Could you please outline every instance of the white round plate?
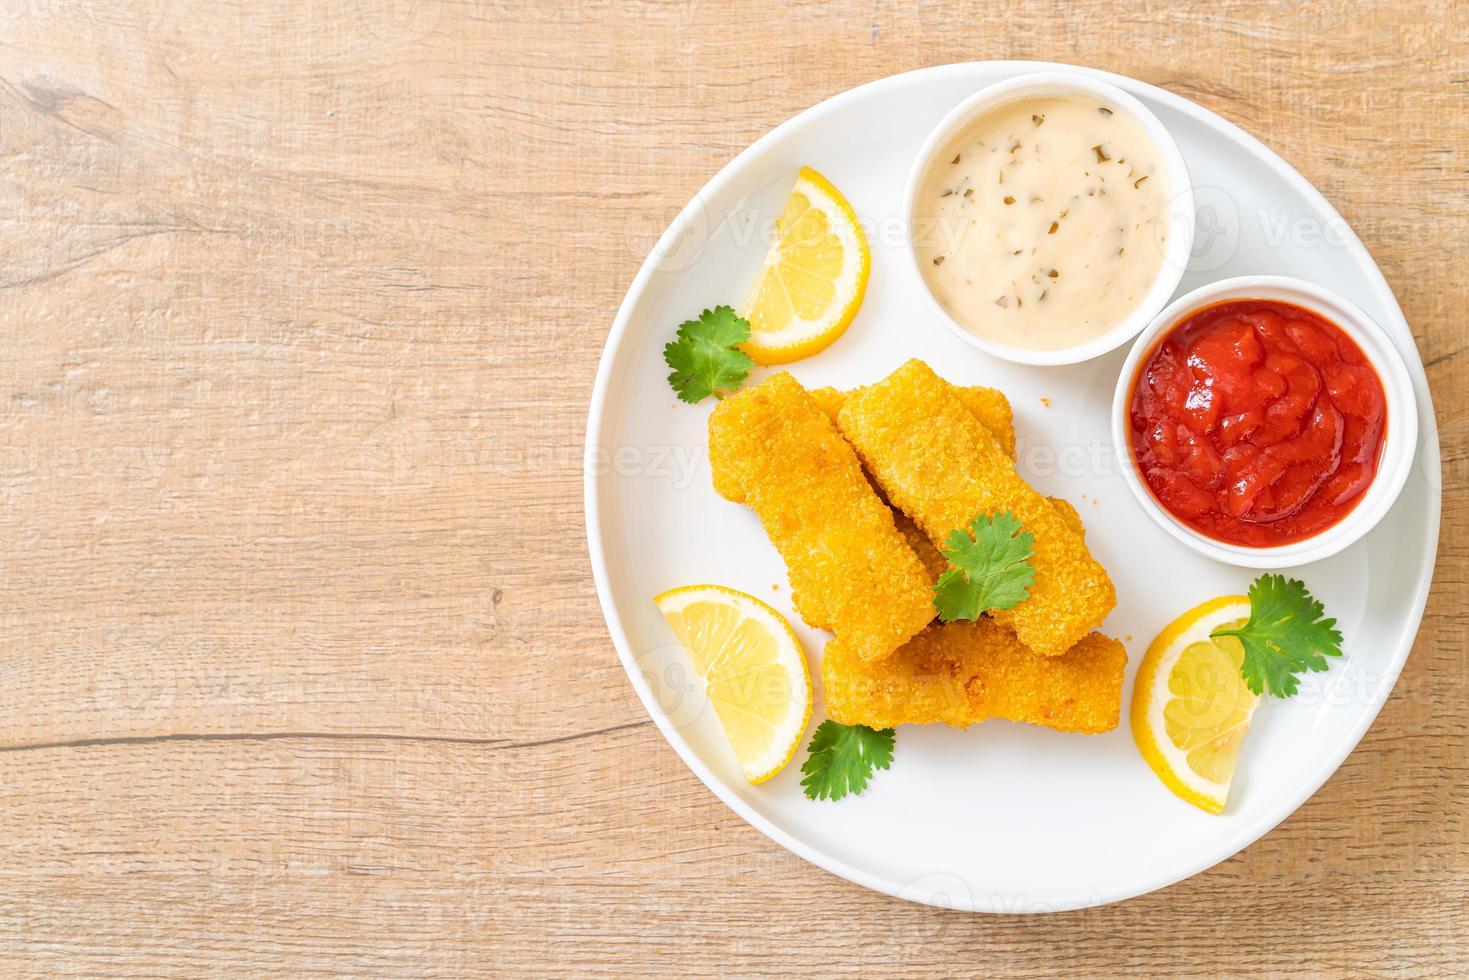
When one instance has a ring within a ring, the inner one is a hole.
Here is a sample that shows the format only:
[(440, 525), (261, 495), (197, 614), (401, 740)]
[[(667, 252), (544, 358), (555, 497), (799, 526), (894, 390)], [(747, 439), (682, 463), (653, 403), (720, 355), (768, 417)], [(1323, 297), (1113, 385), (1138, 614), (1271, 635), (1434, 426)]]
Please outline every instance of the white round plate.
[[(901, 195), (912, 156), (944, 113), (982, 86), (1025, 72), (1070, 66), (993, 62), (952, 65), (891, 77), (838, 95), (778, 127), (727, 164), (680, 214), (638, 274), (618, 313), (600, 365), (590, 408), (585, 502), (590, 554), (602, 607), (626, 671), (654, 721), (689, 767), (735, 812), (781, 845), (839, 876), (895, 896), (946, 907), (995, 912), (1059, 911), (1116, 901), (1173, 883), (1229, 857), (1284, 819), (1323, 784), (1359, 740), (1393, 687), (1420, 622), (1434, 563), (1441, 505), (1439, 443), (1422, 363), (1400, 309), (1376, 265), (1339, 215), (1307, 181), (1253, 137), (1184, 98), (1127, 78), (1095, 72), (1144, 100), (1176, 137), (1193, 176), (1200, 224), (1193, 258), (1177, 292), (1228, 276), (1269, 273), (1302, 277), (1343, 293), (1389, 330), (1413, 374), (1422, 431), (1415, 470), (1395, 507), (1371, 534), (1334, 558), (1296, 570), (1343, 629), (1346, 649), (1326, 673), (1306, 675), (1295, 699), (1264, 702), (1244, 744), (1229, 806), (1213, 817), (1170, 795), (1139, 756), (1127, 726), (1132, 676), (1149, 640), (1178, 614), (1208, 597), (1245, 591), (1253, 574), (1196, 556), (1152, 523), (1125, 486), (1109, 436), (1109, 403), (1126, 348), (1084, 364), (1055, 368), (1026, 367), (987, 357), (934, 320), (902, 256)], [(666, 588), (705, 581), (727, 585), (767, 599), (791, 620), (816, 666), (828, 635), (803, 626), (791, 607), (784, 567), (751, 511), (718, 498), (710, 486), (705, 425), (713, 401), (690, 407), (674, 399), (661, 353), (679, 323), (717, 304), (739, 305), (765, 253), (768, 230), (802, 164), (816, 167), (842, 190), (869, 228), (874, 260), (865, 305), (834, 347), (788, 368), (807, 386), (868, 384), (917, 356), (955, 383), (999, 386), (1015, 406), (1020, 469), (1041, 492), (1070, 498), (1086, 523), (1089, 545), (1114, 578), (1120, 602), (1103, 628), (1128, 646), (1129, 673), (1120, 728), (1091, 738), (993, 720), (961, 731), (941, 726), (901, 727), (894, 761), (862, 794), (836, 803), (807, 801), (799, 785), (804, 745), (788, 768), (764, 786), (748, 786), (651, 598)]]

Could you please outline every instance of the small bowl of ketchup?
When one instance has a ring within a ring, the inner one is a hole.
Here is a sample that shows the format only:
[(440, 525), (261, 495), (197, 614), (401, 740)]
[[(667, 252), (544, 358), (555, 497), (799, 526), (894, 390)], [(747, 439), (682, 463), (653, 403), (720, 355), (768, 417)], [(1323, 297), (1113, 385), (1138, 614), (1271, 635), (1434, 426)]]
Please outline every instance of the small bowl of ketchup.
[(1250, 568), (1290, 568), (1334, 555), (1365, 535), (1388, 511), (1409, 475), (1417, 441), (1417, 408), (1405, 363), (1384, 331), (1353, 303), (1319, 286), (1291, 278), (1252, 276), (1223, 280), (1195, 290), (1166, 307), (1140, 335), (1125, 364), (1113, 402), (1113, 437), (1129, 458), (1124, 477), (1146, 511), (1172, 536), (1206, 557)]

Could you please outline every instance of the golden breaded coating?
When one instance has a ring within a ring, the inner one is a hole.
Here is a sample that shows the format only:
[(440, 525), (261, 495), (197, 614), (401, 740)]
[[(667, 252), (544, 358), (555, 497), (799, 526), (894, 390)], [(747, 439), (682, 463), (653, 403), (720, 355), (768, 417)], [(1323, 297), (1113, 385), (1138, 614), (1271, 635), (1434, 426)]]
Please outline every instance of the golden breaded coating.
[[(975, 386), (956, 389), (971, 411), (996, 437), (1013, 460), (1015, 450), (1015, 437), (1012, 412), (1007, 398), (999, 390)], [(922, 561), (929, 574), (930, 580), (935, 582), (948, 567), (948, 562), (923, 531), (900, 511), (894, 510), (895, 526)], [(838, 414), (847, 396), (847, 392), (832, 387), (814, 388), (807, 392), (823, 411), (836, 423)], [(1071, 508), (1072, 517), (1079, 523), (1075, 510)], [(1058, 501), (1069, 508), (1069, 503)]]
[(998, 441), (1006, 456), (1012, 460), (1016, 459), (1016, 437), (1011, 406), (1005, 395), (996, 389), (979, 386), (954, 386), (954, 391), (965, 406)]
[(1065, 524), (1085, 540), (1085, 529), (1078, 512), (1074, 505), (1064, 498), (1056, 497), (1048, 497), (1047, 499), (1056, 510), (1058, 514)]
[[(1011, 406), (1005, 395), (996, 389), (979, 386), (958, 387), (954, 388), (965, 405), (976, 417), (999, 441), (1007, 456), (1014, 460), (1016, 454), (1016, 437)], [(835, 422), (839, 412), (849, 393), (832, 387), (822, 387), (808, 392), (818, 404)]]
[(994, 613), (997, 621), (1012, 628), (1025, 646), (1046, 657), (1063, 654), (1101, 623), (1115, 605), (1115, 590), (1106, 572), (1091, 555), (1084, 540), (1051, 503), (1022, 480), (997, 440), (957, 396), (954, 389), (921, 361), (911, 360), (881, 382), (848, 394), (838, 416), (840, 428), (889, 502), (914, 520), (936, 546), (943, 547), (950, 531), (966, 527), (977, 516), (1010, 511), (1034, 537), (1035, 580), (1026, 599), (1015, 607)]
[[(922, 530), (906, 515), (894, 508), (893, 513), (896, 528), (908, 544), (921, 560), (931, 583), (936, 583), (938, 579), (949, 567), (948, 561)], [(938, 614), (935, 608), (934, 615)]]
[(721, 401), (709, 419), (709, 449), (715, 489), (727, 499), (748, 504), (757, 513), (771, 541), (786, 563), (795, 607), (807, 624), (834, 632), (862, 660), (886, 657), (930, 622), (934, 614), (930, 580), (922, 562), (896, 530), (890, 509), (881, 501), (863, 473), (859, 460), (826, 415), (789, 374), (781, 373)]
[(846, 392), (833, 387), (828, 386), (806, 390), (808, 395), (835, 424), (839, 412), (845, 400)]
[[(1012, 411), (1006, 395), (996, 389), (977, 386), (956, 387), (955, 391), (971, 412), (999, 441), (1007, 456), (1014, 460), (1016, 442)], [(922, 531), (903, 512), (894, 510), (896, 527), (919, 556), (935, 581), (948, 567), (947, 561)], [(832, 387), (808, 389), (808, 394), (835, 422), (848, 393)], [(1071, 527), (1084, 534), (1078, 513), (1073, 505), (1061, 498), (1049, 498)]]
[[(971, 410), (1007, 449), (1007, 453), (1013, 458), (1015, 449), (1015, 436), (1011, 409), (1007, 398), (998, 390), (980, 387), (957, 388)], [(893, 510), (896, 527), (922, 561), (929, 574), (930, 580), (935, 582), (948, 567), (947, 561), (927, 536), (901, 511)], [(835, 423), (848, 392), (831, 387), (807, 389), (810, 396)]]
[(1030, 651), (1007, 629), (986, 616), (977, 621), (933, 625), (881, 662), (861, 662), (837, 639), (827, 644), (822, 661), (823, 688), (829, 716), (841, 723), (883, 728), (904, 724), (944, 723), (962, 728), (987, 718), (1000, 718), (1066, 731), (1091, 734), (1108, 731), (1118, 726), (1126, 653), (1120, 642), (1092, 632), (1063, 655), (1045, 658)]

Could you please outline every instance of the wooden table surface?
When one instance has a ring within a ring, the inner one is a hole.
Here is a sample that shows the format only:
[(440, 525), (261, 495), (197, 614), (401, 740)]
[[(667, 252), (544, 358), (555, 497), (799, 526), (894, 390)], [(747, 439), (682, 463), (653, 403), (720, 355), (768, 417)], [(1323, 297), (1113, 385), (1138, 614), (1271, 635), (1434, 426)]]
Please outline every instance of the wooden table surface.
[[(1469, 763), (1466, 759), (1469, 414), (1465, 264), (1469, 242), (1469, 5), (1240, 3), (1150, 8), (1109, 0), (1033, 4), (747, 3), (296, 2), (225, 4), (0, 2), (0, 430), (0, 561), (6, 584), (0, 632), (0, 957), (5, 973), (372, 975), (865, 972), (871, 974), (1432, 974), (1463, 970), (1469, 957)], [(618, 301), (661, 229), (707, 178), (753, 139), (794, 113), (856, 84), (916, 67), (987, 57), (1056, 59), (1118, 70), (1192, 98), (1263, 138), (1321, 188), (1359, 232), (1399, 296), (1429, 371), (1445, 453), (1444, 522), (1433, 594), (1406, 673), (1360, 747), (1312, 800), (1248, 851), (1189, 881), (1115, 907), (1046, 917), (979, 917), (904, 904), (839, 880), (783, 851), (733, 815), (685, 768), (649, 721), (625, 679), (597, 607), (583, 535), (581, 438), (594, 371)]]

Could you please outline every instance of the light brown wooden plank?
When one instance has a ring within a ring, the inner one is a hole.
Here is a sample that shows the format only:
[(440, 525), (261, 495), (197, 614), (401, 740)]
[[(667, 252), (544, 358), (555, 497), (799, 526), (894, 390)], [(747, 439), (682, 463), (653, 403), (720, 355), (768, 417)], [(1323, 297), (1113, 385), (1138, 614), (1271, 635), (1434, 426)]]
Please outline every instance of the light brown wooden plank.
[[(1469, 10), (1463, 3), (1137, 6), (1110, 0), (997, 4), (427, 3), (191, 4), (123, 1), (0, 5), (0, 570), (7, 585), (0, 609), (0, 959), (5, 973), (346, 975), (818, 973), (1056, 975), (1437, 975), (1463, 970), (1469, 878), (1466, 583), (1469, 579), (1469, 293), (1461, 267), (1469, 250)], [(928, 64), (1005, 57), (1083, 62), (1161, 84), (1220, 112), (1268, 142), (1325, 192), (1359, 232), (1397, 292), (1429, 368), (1445, 455), (1445, 522), (1429, 614), (1399, 687), (1358, 749), (1315, 799), (1247, 852), (1188, 882), (1113, 908), (1045, 917), (971, 917), (895, 903), (810, 868), (741, 823), (689, 774), (645, 718), (611, 650), (590, 580), (581, 521), (581, 434), (596, 361), (621, 293), (670, 217), (717, 168), (780, 120), (852, 85)]]

